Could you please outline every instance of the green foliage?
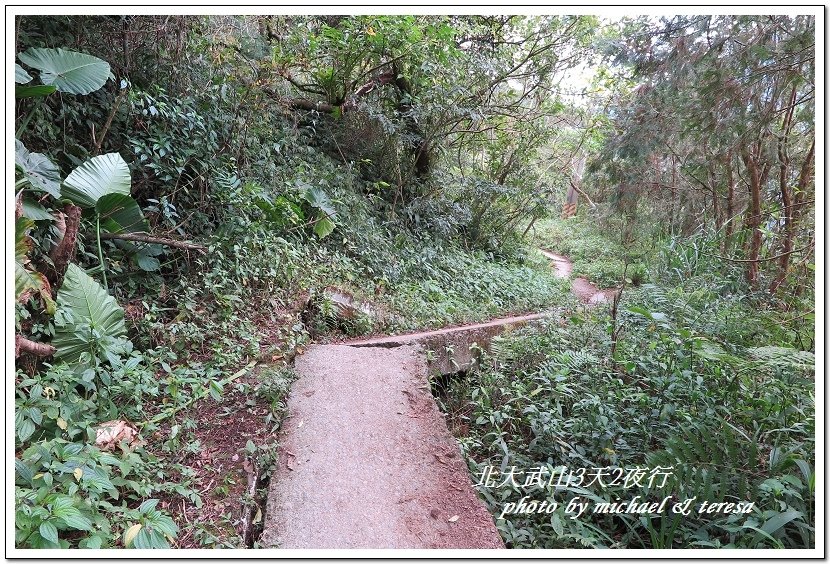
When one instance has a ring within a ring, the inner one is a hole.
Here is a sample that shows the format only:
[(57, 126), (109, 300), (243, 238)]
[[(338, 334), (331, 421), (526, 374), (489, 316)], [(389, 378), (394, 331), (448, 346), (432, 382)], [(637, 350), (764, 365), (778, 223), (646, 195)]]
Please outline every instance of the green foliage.
[(58, 311), (56, 315), (56, 329), (53, 344), (56, 349), (55, 358), (73, 364), (79, 363), (85, 365), (98, 358), (107, 358), (114, 364), (118, 364), (117, 354), (123, 347), (119, 339), (126, 334), (123, 309), (116, 302), (101, 286), (74, 264), (70, 264), (67, 270), (64, 282), (57, 295)]
[(131, 183), (129, 167), (118, 153), (112, 153), (94, 157), (72, 171), (65, 179), (60, 194), (83, 208), (95, 207), (99, 199), (103, 196), (111, 194), (119, 194), (129, 196)]
[(100, 197), (95, 204), (95, 211), (100, 219), (102, 228), (111, 233), (140, 232), (148, 232), (149, 225), (136, 201), (128, 195), (117, 193), (111, 193)]
[(31, 48), (17, 56), (25, 64), (40, 71), (40, 79), (44, 85), (53, 85), (58, 91), (73, 94), (87, 95), (103, 87), (107, 80), (112, 77), (109, 64), (101, 59), (87, 54), (59, 49)]
[(514, 260), (495, 261), (484, 253), (469, 253), (451, 246), (432, 246), (416, 245), (401, 248), (396, 262), (400, 270), (399, 295), (391, 297), (390, 304), (408, 323), (400, 328), (414, 328), (418, 326), (439, 326), (451, 323), (479, 321), (509, 312), (525, 312), (559, 306), (568, 302), (569, 285), (554, 278), (546, 262), (523, 264)]
[(33, 79), (20, 65), (16, 63), (15, 66), (15, 84), (25, 84), (29, 82)]
[[(774, 314), (755, 309), (743, 298), (720, 293), (704, 269), (678, 287), (650, 285), (624, 291), (618, 325), (622, 327), (614, 358), (610, 357), (610, 321), (604, 311), (572, 316), (566, 326), (552, 323), (542, 330), (527, 329), (495, 341), (479, 372), (453, 384), (444, 404), (474, 473), (480, 474), (486, 465), (527, 469), (545, 466), (554, 476), (563, 467), (673, 467), (672, 483), (665, 489), (552, 487), (545, 489), (507, 486), (480, 490), (497, 518), (505, 504), (529, 495), (531, 500), (554, 499), (563, 504), (576, 496), (596, 502), (628, 499), (637, 494), (645, 500), (658, 501), (670, 493), (676, 501), (696, 497), (698, 502), (754, 502), (750, 514), (694, 513), (679, 519), (671, 514), (646, 516), (590, 514), (575, 520), (560, 510), (552, 515), (508, 514), (496, 522), (508, 546), (558, 548), (579, 546), (644, 548), (695, 547), (812, 547), (815, 543), (812, 480), (814, 461), (813, 353), (795, 348), (798, 335), (775, 329)], [(774, 343), (794, 343), (785, 348)]]
[[(777, 16), (675, 16), (658, 19), (642, 17), (626, 19), (615, 25), (617, 36), (608, 43), (618, 70), (632, 78), (637, 88), (610, 99), (612, 123), (604, 146), (588, 166), (591, 183), (611, 192), (608, 202), (627, 215), (638, 217), (666, 235), (689, 235), (706, 228), (718, 231), (721, 244), (718, 254), (738, 260), (750, 286), (778, 290), (783, 284), (803, 291), (810, 288), (806, 267), (812, 252), (812, 224), (792, 209), (804, 206), (814, 192), (815, 106), (811, 83), (816, 63), (810, 46), (815, 42), (815, 17), (811, 15)], [(802, 250), (784, 256), (782, 261), (762, 259), (778, 255), (783, 248)], [(747, 189), (737, 189), (739, 178), (746, 180)], [(752, 172), (776, 170), (774, 176)]]
[[(27, 548), (103, 548), (116, 546), (123, 531), (147, 512), (135, 508), (142, 499), (168, 488), (157, 480), (162, 469), (157, 458), (138, 445), (121, 444), (117, 453), (105, 451), (93, 445), (97, 425), (106, 418), (111, 418), (123, 410), (124, 416), (137, 421), (142, 415), (142, 397), (159, 391), (155, 375), (143, 365), (145, 358), (133, 352), (126, 361), (115, 366), (76, 371), (63, 362), (50, 367), (32, 379), (18, 372), (15, 405), (16, 450), (20, 453), (15, 461), (16, 545)], [(157, 512), (152, 518), (168, 526), (166, 534), (175, 534), (175, 528), (169, 528), (170, 519)], [(183, 484), (176, 487), (183, 493), (190, 491)]]
[[(146, 91), (132, 88), (129, 93), (130, 109), (129, 128), (125, 135), (125, 147), (134, 157), (136, 193), (145, 197), (159, 217), (159, 223), (173, 229), (180, 221), (178, 208), (192, 210), (195, 230), (211, 228), (206, 212), (200, 204), (209, 187), (221, 177), (221, 173), (229, 168), (227, 161), (219, 157), (219, 133), (235, 125), (226, 112), (205, 110), (205, 105), (216, 106), (216, 102), (209, 99), (202, 101), (193, 97), (177, 97), (158, 86)], [(207, 94), (215, 94), (214, 90), (208, 89)]]
[[(624, 517), (587, 522), (558, 512), (538, 519), (519, 515), (497, 523), (510, 546), (812, 546), (814, 409), (809, 379), (814, 347), (806, 296), (793, 299), (790, 319), (747, 288), (727, 261), (717, 260), (721, 234), (647, 240), (667, 227), (637, 222), (637, 209), (663, 218), (661, 206), (641, 202), (624, 217), (612, 215), (619, 169), (587, 177), (586, 189), (600, 192), (597, 209), (568, 221), (540, 221), (567, 184), (565, 156), (609, 146), (615, 119), (571, 108), (557, 95), (562, 72), (586, 58), (598, 20), (592, 17), (404, 16), (215, 17), (28, 17), (21, 22), (18, 42), (26, 48), (15, 68), (17, 121), (16, 188), (24, 213), (16, 228), (16, 298), (41, 297), (45, 313), (30, 299), (17, 304), (17, 328), (59, 348), (53, 362), (20, 363), (15, 382), (16, 546), (167, 548), (182, 528), (191, 542), (233, 547), (237, 536), (185, 522), (158, 507), (202, 504), (190, 463), (201, 449), (191, 408), (222, 399), (229, 387), (271, 404), (263, 425), (278, 430), (292, 375), (276, 366), (265, 366), (253, 388), (235, 378), (257, 362), (289, 360), (308, 340), (472, 322), (509, 313), (557, 309), (573, 314), (565, 328), (553, 323), (542, 332), (525, 331), (496, 341), (484, 370), (456, 384), (446, 401), (473, 470), (486, 463), (548, 466), (670, 463), (678, 467), (677, 495), (741, 496), (759, 501), (755, 513), (737, 520), (701, 517), (684, 522)], [(630, 282), (614, 323), (600, 312), (580, 314), (567, 282), (552, 277), (549, 263), (524, 246), (520, 233), (530, 220), (539, 245), (570, 256), (579, 274), (605, 287)], [(76, 259), (59, 290), (54, 319), (38, 271), (60, 234), (57, 212), (67, 199), (85, 208)], [(152, 231), (205, 244), (205, 254), (100, 238), (100, 234)], [(106, 420), (136, 421), (141, 441), (104, 451), (95, 445), (96, 428)], [(270, 468), (276, 449), (250, 442), (244, 453)], [(528, 493), (517, 487), (487, 497), (492, 508)], [(614, 86), (610, 69), (597, 80), (615, 92), (632, 95), (634, 81)], [(570, 486), (545, 493), (567, 498), (587, 492)], [(354, 298), (355, 311), (332, 299), (333, 291)], [(614, 358), (608, 356), (614, 327), (621, 329)], [(48, 48), (42, 42), (86, 50), (91, 55)], [(111, 69), (102, 59), (112, 60), (119, 87), (106, 83)], [(588, 492), (596, 499), (611, 499), (623, 491)], [(332, 105), (306, 111), (297, 100)], [(126, 47), (108, 40), (122, 33), (131, 38)], [(574, 118), (580, 125), (563, 133), (561, 123)], [(687, 217), (696, 200), (677, 202)], [(88, 275), (104, 272), (103, 288)], [(55, 90), (88, 96), (47, 96)], [(234, 515), (222, 521), (232, 531)]]
[[(813, 465), (811, 379), (798, 367), (760, 378), (751, 372), (732, 384), (732, 367), (727, 361), (694, 360), (695, 342), (686, 329), (665, 330), (670, 340), (655, 342), (651, 322), (630, 327), (617, 362), (626, 368), (621, 377), (608, 361), (596, 361), (607, 354), (602, 320), (574, 319), (568, 329), (553, 325), (538, 333), (528, 330), (502, 341), (494, 349), (495, 359), (485, 359), (483, 371), (456, 385), (446, 406), (456, 425), (470, 430), (470, 436), (461, 440), (473, 471), (480, 473), (485, 465), (551, 468), (673, 466), (673, 485), (662, 491), (614, 488), (552, 488), (546, 491), (518, 487), (481, 490), (497, 518), (504, 504), (530, 494), (532, 499), (554, 499), (564, 503), (576, 495), (604, 502), (636, 496), (658, 501), (669, 494), (680, 500), (695, 497), (700, 501), (755, 501), (755, 509), (750, 515), (694, 514), (674, 522), (671, 514), (640, 519), (623, 514), (616, 520), (594, 514), (575, 521), (563, 513), (554, 523), (549, 515), (509, 515), (496, 523), (510, 547), (562, 548), (580, 545), (651, 548), (717, 546), (752, 547), (809, 547), (815, 544), (811, 526), (812, 489), (808, 485)], [(797, 476), (761, 458), (770, 449), (790, 452), (790, 464), (801, 469)], [(767, 494), (771, 483), (785, 483), (777, 497)], [(789, 487), (785, 503), (780, 496)]]
[(20, 141), (16, 139), (15, 164), (17, 169), (22, 172), (27, 182), (34, 190), (43, 191), (55, 198), (60, 198), (60, 184), (61, 182), (59, 170), (49, 159), (46, 155), (39, 153), (30, 153)]
[(306, 186), (302, 193), (304, 200), (316, 211), (316, 216), (312, 220), (314, 223), (314, 233), (321, 239), (331, 234), (335, 227), (334, 220), (336, 217), (336, 213), (327, 195), (320, 188), (312, 186)]
[(127, 529), (124, 534), (124, 546), (128, 548), (149, 549), (163, 549), (170, 548), (168, 539), (172, 540), (178, 532), (178, 528), (170, 517), (155, 509), (159, 499), (150, 499), (143, 502), (137, 510), (137, 517), (139, 522)]
[[(650, 277), (644, 262), (654, 254), (653, 247), (656, 243), (647, 239), (650, 234), (647, 230), (639, 233), (637, 239), (630, 244), (625, 244), (621, 237), (621, 230), (614, 230), (624, 223), (619, 217), (602, 217), (599, 212), (590, 211), (568, 219), (546, 219), (536, 223), (534, 243), (544, 249), (561, 254), (569, 258), (573, 264), (573, 276), (583, 276), (600, 287), (608, 287), (619, 286), (623, 281), (624, 273), (628, 284), (640, 285)], [(629, 265), (626, 271), (625, 258), (627, 254)]]
[(15, 298), (17, 302), (25, 302), (32, 293), (37, 293), (43, 301), (46, 308), (50, 313), (54, 312), (55, 305), (50, 293), (48, 282), (43, 274), (30, 268), (28, 254), (31, 250), (32, 243), (26, 232), (35, 224), (32, 220), (25, 218), (18, 218), (15, 225)]

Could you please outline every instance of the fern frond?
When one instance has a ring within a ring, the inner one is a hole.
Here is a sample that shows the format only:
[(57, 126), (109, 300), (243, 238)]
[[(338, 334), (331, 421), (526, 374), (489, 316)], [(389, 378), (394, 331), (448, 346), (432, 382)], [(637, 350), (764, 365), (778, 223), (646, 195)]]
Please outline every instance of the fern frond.
[(751, 358), (762, 367), (766, 367), (777, 369), (815, 370), (815, 355), (808, 351), (803, 351), (791, 348), (774, 346), (765, 346), (763, 347), (755, 347), (745, 350)]
[(749, 482), (747, 477), (756, 465), (758, 449), (755, 440), (740, 434), (724, 421), (719, 424), (711, 425), (697, 423), (679, 429), (666, 441), (664, 450), (653, 452), (646, 457), (650, 467), (672, 467), (674, 482), (678, 496), (688, 498), (696, 496), (709, 501), (723, 501), (727, 496), (745, 499), (749, 488)]
[(556, 369), (561, 369), (565, 368), (572, 372), (580, 373), (591, 367), (601, 363), (601, 360), (595, 355), (589, 352), (580, 350), (567, 350), (553, 356), (548, 365)]

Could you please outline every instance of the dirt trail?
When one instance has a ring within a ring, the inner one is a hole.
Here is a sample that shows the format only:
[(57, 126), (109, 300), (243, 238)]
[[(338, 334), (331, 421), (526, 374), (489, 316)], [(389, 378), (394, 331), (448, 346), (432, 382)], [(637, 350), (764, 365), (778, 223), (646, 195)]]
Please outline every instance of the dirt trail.
[(262, 545), (286, 548), (504, 548), (492, 517), (476, 494), (461, 453), (431, 395), (423, 351), (419, 345), (404, 345), (394, 348), (315, 345), (295, 361), (299, 378), (292, 388), (288, 404), (289, 417), (284, 423), (278, 467), (272, 479)]
[[(616, 289), (599, 289), (587, 279), (582, 277), (573, 278), (571, 287), (572, 291), (582, 302), (594, 305), (605, 303), (610, 303), (613, 299)], [(569, 278), (573, 270), (573, 265), (569, 259), (561, 255), (556, 254), (546, 250), (540, 249), (540, 252), (552, 262), (555, 275), (560, 278)]]

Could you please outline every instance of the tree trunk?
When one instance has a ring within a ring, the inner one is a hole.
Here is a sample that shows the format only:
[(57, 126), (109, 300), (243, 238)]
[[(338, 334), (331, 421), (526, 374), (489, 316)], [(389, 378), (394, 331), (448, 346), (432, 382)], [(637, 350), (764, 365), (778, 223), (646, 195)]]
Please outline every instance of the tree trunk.
[(762, 172), (759, 167), (758, 156), (760, 152), (760, 142), (758, 142), (754, 153), (744, 146), (742, 150), (742, 157), (749, 174), (750, 203), (746, 220), (746, 226), (750, 231), (750, 235), (747, 241), (747, 265), (746, 276), (751, 288), (756, 289), (758, 281), (759, 265), (758, 261), (762, 242), (760, 229), (761, 217), (761, 189), (763, 181)]
[(709, 159), (708, 170), (708, 183), (712, 195), (714, 219), (716, 229), (719, 231), (723, 223), (722, 221), (719, 203), (719, 197), (717, 185), (718, 184), (715, 166), (715, 161), (714, 156)]
[(782, 198), (784, 205), (784, 240), (782, 248), (782, 255), (779, 260), (778, 271), (775, 279), (770, 288), (770, 293), (775, 293), (787, 278), (790, 262), (790, 256), (794, 247), (794, 243), (798, 218), (801, 211), (801, 205), (795, 206), (794, 204), (802, 204), (805, 198), (806, 189), (812, 179), (814, 162), (815, 141), (813, 141), (801, 168), (798, 180), (796, 198), (798, 202), (793, 202), (792, 195), (786, 185), (786, 176), (782, 168), (781, 176), (779, 180)]
[(670, 225), (670, 231), (673, 235), (674, 231), (675, 206), (677, 197), (677, 189), (676, 180), (677, 176), (676, 171), (676, 158), (674, 154), (671, 157), (672, 170), (671, 193), (671, 203), (669, 223)]
[(734, 230), (734, 191), (735, 187), (732, 163), (732, 152), (730, 150), (724, 159), (724, 164), (726, 172), (727, 188), (727, 199), (726, 203), (727, 207), (726, 213), (727, 217), (726, 231), (724, 241), (723, 252), (726, 255), (731, 247)]
[(80, 225), (81, 209), (73, 204), (68, 204), (64, 207), (63, 214), (64, 233), (61, 241), (48, 253), (52, 264), (44, 264), (42, 269), (53, 288), (60, 288), (68, 266), (75, 256), (77, 238)]
[[(775, 293), (785, 280), (789, 266), (789, 256), (793, 248), (794, 236), (793, 206), (792, 195), (789, 185), (790, 158), (788, 151), (789, 136), (792, 129), (796, 97), (796, 86), (793, 86), (788, 103), (788, 108), (784, 113), (781, 136), (778, 140), (777, 154), (779, 163), (779, 189), (783, 206), (784, 218), (783, 232), (784, 236), (779, 263), (779, 269), (775, 279), (770, 287), (770, 293)], [(804, 163), (810, 161), (813, 149), (811, 148)]]

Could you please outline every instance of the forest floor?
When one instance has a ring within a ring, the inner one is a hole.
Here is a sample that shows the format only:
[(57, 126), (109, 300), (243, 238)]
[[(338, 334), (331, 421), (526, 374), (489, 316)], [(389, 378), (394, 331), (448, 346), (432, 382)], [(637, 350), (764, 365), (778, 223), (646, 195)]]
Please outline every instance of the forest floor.
[[(182, 527), (184, 532), (177, 540), (178, 548), (205, 548), (205, 532), (214, 538), (208, 544), (221, 543), (236, 536), (234, 521), (245, 511), (245, 495), (247, 487), (246, 453), (245, 448), (249, 441), (259, 445), (271, 443), (276, 439), (277, 432), (273, 427), (264, 423), (271, 408), (266, 398), (258, 397), (252, 399), (248, 393), (235, 390), (217, 401), (212, 398), (205, 399), (193, 408), (189, 414), (197, 423), (194, 434), (200, 446), (199, 452), (186, 464), (194, 474), (194, 482), (200, 484), (201, 506), (195, 506), (184, 499), (162, 500), (162, 507), (167, 507), (176, 513), (181, 524), (196, 524), (202, 527)], [(256, 377), (252, 374), (244, 378), (251, 387), (255, 384)]]

